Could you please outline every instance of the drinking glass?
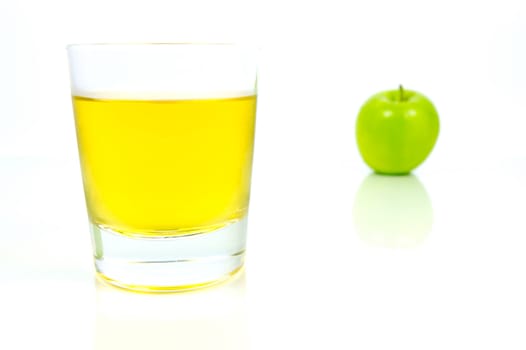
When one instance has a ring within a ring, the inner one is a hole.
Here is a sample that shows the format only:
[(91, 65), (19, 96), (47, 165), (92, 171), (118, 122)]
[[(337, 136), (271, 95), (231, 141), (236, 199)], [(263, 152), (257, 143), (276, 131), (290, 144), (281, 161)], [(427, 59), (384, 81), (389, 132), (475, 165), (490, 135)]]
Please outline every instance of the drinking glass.
[(175, 44), (100, 44), (70, 45), (68, 49), (73, 106), (81, 168), (96, 270), (99, 277), (113, 285), (140, 291), (176, 291), (198, 288), (222, 281), (241, 269), (244, 261), (256, 114), (256, 68), (254, 50), (246, 46), (231, 44)]

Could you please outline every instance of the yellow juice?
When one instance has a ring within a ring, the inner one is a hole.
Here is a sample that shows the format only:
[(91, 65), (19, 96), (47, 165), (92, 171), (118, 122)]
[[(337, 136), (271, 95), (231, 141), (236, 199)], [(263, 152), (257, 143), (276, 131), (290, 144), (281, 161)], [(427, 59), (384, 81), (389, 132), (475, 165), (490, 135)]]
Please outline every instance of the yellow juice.
[(240, 219), (246, 214), (249, 198), (255, 120), (256, 96), (218, 99), (160, 100), (126, 100), (96, 99), (74, 96), (73, 100), (80, 157), (89, 216), (93, 223), (127, 235), (150, 236), (167, 236), (209, 231)]

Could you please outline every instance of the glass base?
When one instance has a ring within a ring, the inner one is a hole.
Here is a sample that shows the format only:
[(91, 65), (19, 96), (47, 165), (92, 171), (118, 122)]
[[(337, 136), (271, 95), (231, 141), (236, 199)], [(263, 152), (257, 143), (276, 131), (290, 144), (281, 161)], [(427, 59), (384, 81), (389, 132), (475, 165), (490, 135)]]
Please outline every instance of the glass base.
[(107, 228), (91, 223), (91, 229), (96, 267), (99, 277), (108, 283), (122, 288), (147, 292), (170, 292), (185, 291), (209, 286), (224, 281), (241, 269), (243, 265), (246, 242), (246, 231), (247, 221), (246, 217), (238, 221), (211, 232), (165, 237), (161, 236), (137, 238), (115, 232)]

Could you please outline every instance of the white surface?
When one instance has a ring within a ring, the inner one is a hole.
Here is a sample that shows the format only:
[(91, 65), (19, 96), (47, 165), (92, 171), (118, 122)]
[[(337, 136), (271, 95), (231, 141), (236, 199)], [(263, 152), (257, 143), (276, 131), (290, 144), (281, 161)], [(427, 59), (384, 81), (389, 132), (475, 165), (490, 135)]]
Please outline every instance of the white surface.
[[(414, 196), (405, 207), (393, 209), (408, 214), (400, 220), (410, 223), (414, 208), (431, 204), (432, 229), (415, 221), (417, 235), (379, 224), (391, 213), (382, 211), (384, 206), (357, 200), (357, 191), (378, 192), (379, 188), (360, 185), (369, 175), (346, 164), (327, 182), (307, 177), (314, 184), (308, 189), (302, 181), (287, 183), (273, 191), (266, 190), (261, 179), (255, 181), (249, 229), (248, 260), (244, 280), (196, 293), (165, 296), (138, 295), (96, 286), (93, 276), (88, 237), (76, 164), (2, 158), (2, 243), (0, 247), (0, 303), (2, 328), (6, 330), (1, 341), (12, 349), (29, 349), (42, 346), (60, 349), (109, 349), (121, 344), (121, 348), (139, 349), (148, 344), (159, 349), (256, 349), (309, 347), (344, 349), (357, 347), (362, 349), (525, 348), (523, 330), (526, 325), (526, 286), (522, 277), (526, 260), (526, 242), (523, 200), (526, 196), (526, 168), (503, 163), (483, 171), (469, 170), (420, 171), (417, 177), (428, 196)], [(353, 213), (365, 206), (381, 208), (368, 214), (379, 218), (373, 239), (353, 223)], [(398, 192), (399, 178), (389, 178), (393, 184), (379, 187), (389, 193), (411, 197), (419, 188), (418, 181)], [(392, 241), (410, 240), (409, 248), (389, 247)]]
[[(307, 348), (330, 349), (525, 349), (526, 287), (523, 276), (526, 264), (526, 224), (523, 220), (526, 194), (526, 124), (523, 105), (526, 94), (526, 18), (524, 1), (391, 1), (345, 2), (200, 1), (184, 2), (153, 1), (136, 4), (126, 1), (26, 1), (0, 3), (0, 88), (2, 109), (0, 115), (0, 301), (1, 349), (144, 349), (286, 349)], [(241, 280), (199, 293), (163, 296), (137, 295), (97, 286), (94, 282), (70, 102), (65, 45), (72, 42), (129, 41), (225, 41), (232, 40), (257, 41), (261, 47), (257, 135), (246, 272)], [(418, 178), (401, 186), (396, 180), (378, 185), (359, 158), (354, 141), (354, 119), (361, 102), (377, 91), (401, 84), (429, 95), (436, 105), (443, 125), (434, 153), (414, 175)], [(393, 217), (381, 199), (384, 190), (400, 214), (400, 226), (387, 225)], [(367, 224), (376, 214), (386, 226)], [(414, 221), (411, 232), (400, 229)], [(384, 247), (391, 243), (408, 247)]]

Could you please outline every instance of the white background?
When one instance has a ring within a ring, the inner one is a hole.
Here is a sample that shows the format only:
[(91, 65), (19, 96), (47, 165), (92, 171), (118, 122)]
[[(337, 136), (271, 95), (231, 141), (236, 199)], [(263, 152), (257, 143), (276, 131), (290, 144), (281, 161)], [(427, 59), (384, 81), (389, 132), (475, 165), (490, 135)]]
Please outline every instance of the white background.
[[(526, 224), (522, 221), (526, 207), (526, 112), (526, 2), (517, 0), (485, 1), (206, 1), (0, 0), (0, 305), (1, 349), (53, 348), (58, 349), (213, 349), (277, 349), (314, 347), (332, 349), (410, 349), (525, 349), (526, 303)], [(176, 42), (181, 41), (232, 41), (256, 43), (260, 48), (259, 100), (247, 268), (238, 281), (205, 292), (166, 296), (136, 295), (94, 284), (71, 108), (65, 46), (70, 43), (101, 42)], [(373, 93), (400, 85), (428, 94), (438, 108), (442, 130), (432, 155), (410, 178), (386, 178), (370, 176), (355, 147), (354, 125), (359, 106)]]

